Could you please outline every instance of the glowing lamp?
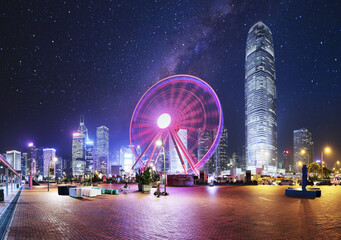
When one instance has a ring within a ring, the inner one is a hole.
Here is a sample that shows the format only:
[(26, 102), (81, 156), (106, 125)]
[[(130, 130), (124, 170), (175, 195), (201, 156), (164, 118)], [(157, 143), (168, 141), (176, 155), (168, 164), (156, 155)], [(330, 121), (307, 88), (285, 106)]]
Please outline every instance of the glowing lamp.
[(73, 135), (74, 137), (78, 137), (82, 135), (78, 132), (74, 132)]
[(34, 145), (33, 141), (32, 143), (31, 141), (29, 144), (28, 142), (28, 147), (33, 147)]
[(330, 153), (331, 152), (331, 148), (329, 147), (327, 147), (324, 149), (326, 153)]
[(157, 140), (156, 143), (157, 146), (162, 146), (162, 141), (161, 140)]
[(171, 122), (171, 118), (169, 114), (165, 113), (161, 115), (160, 115), (157, 121), (158, 127), (162, 129), (163, 129), (167, 128), (170, 124)]

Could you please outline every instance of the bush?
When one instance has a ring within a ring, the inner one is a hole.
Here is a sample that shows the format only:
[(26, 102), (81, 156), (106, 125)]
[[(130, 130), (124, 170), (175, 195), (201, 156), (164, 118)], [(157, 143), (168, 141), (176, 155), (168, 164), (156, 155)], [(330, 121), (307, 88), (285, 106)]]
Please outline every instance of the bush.
[(149, 167), (142, 173), (141, 184), (144, 185), (149, 185), (152, 181), (151, 167)]

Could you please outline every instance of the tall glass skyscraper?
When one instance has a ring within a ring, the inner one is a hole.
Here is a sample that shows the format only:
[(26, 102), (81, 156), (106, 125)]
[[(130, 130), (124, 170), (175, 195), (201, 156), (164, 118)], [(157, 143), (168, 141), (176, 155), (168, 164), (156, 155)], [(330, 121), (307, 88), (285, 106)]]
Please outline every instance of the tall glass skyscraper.
[(85, 116), (81, 115), (80, 120), (80, 127), (79, 125), (78, 131), (73, 133), (72, 150), (72, 175), (75, 176), (81, 176), (85, 174), (85, 149), (85, 142), (87, 141), (88, 137), (88, 131), (84, 123), (84, 117)]
[(275, 63), (273, 40), (271, 31), (264, 23), (259, 22), (252, 26), (248, 33), (246, 51), (245, 78), (245, 111), (246, 118), (245, 122), (246, 140), (246, 153), (247, 169), (254, 173), (259, 169), (263, 169), (262, 173), (276, 173), (277, 159), (277, 131), (276, 108), (276, 86)]
[(98, 170), (104, 174), (107, 174), (108, 163), (109, 159), (109, 130), (110, 129), (105, 126), (99, 126), (101, 127), (97, 127), (96, 136), (97, 140), (96, 143), (95, 164), (96, 170)]

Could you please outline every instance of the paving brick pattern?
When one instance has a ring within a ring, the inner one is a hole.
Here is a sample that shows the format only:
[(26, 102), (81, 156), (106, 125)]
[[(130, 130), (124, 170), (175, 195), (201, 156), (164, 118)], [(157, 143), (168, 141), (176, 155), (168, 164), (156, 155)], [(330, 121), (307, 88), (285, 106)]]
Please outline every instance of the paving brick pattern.
[[(200, 186), (189, 188), (167, 188), (170, 196), (157, 198), (152, 194), (143, 194), (135, 191), (137, 186), (131, 185), (133, 191), (127, 194), (111, 195), (104, 195), (94, 198), (75, 199), (67, 196), (59, 196), (55, 185), (48, 194), (45, 187), (36, 187), (32, 190), (24, 190), (21, 195), (13, 222), (8, 235), (8, 239), (137, 239), (283, 239), (341, 239), (341, 186), (329, 186), (321, 187), (323, 197), (314, 199), (301, 199), (286, 197), (284, 191), (286, 187), (276, 186)], [(118, 188), (122, 185), (102, 185), (106, 188)]]

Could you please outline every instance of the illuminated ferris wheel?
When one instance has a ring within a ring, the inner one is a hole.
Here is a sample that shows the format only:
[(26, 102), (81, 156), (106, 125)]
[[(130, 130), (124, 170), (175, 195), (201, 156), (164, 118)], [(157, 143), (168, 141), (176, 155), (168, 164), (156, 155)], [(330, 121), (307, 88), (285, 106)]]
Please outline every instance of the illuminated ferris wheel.
[[(188, 75), (175, 75), (161, 80), (152, 86), (141, 98), (135, 108), (131, 119), (130, 128), (130, 141), (136, 161), (132, 168), (139, 164), (141, 168), (146, 169), (152, 162), (155, 166), (162, 147), (156, 143), (161, 140), (164, 147), (168, 149), (173, 148), (177, 156), (169, 156), (177, 159), (181, 168), (181, 173), (190, 173), (199, 174), (199, 170), (210, 158), (213, 154), (219, 142), (221, 134), (223, 122), (223, 116), (220, 102), (214, 90), (204, 81), (196, 77)], [(206, 148), (201, 150), (200, 156), (198, 156), (198, 146), (200, 141), (207, 132), (214, 133), (212, 140)]]

